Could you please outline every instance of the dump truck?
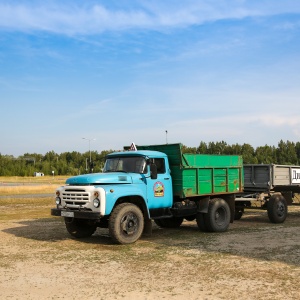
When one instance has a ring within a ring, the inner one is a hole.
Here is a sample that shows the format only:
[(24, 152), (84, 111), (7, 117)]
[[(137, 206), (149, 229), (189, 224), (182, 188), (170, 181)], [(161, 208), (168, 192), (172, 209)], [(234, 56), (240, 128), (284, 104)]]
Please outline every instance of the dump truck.
[(300, 193), (300, 166), (290, 165), (266, 164), (244, 164), (244, 190), (242, 194), (236, 195), (235, 204), (235, 220), (239, 219), (243, 216), (245, 208), (260, 208), (266, 210), (270, 221), (274, 223), (280, 223), (284, 222), (287, 216), (289, 205), (296, 205), (300, 203), (297, 201), (295, 195)]
[(179, 143), (173, 144), (137, 146), (133, 143), (122, 151), (108, 154), (105, 163), (102, 173), (97, 173), (75, 176), (66, 180), (66, 184), (56, 189), (56, 207), (51, 210), (51, 215), (63, 217), (67, 231), (73, 236), (78, 238), (91, 236), (98, 227), (108, 228), (110, 236), (114, 242), (122, 244), (132, 243), (138, 240), (143, 233), (151, 235), (152, 225), (152, 219), (159, 227), (172, 228), (180, 227), (184, 219), (191, 221), (195, 219), (200, 230), (211, 232), (222, 232), (227, 230), (235, 215), (235, 195), (243, 192), (243, 164), (242, 157), (237, 155), (219, 155), (187, 154), (182, 151), (183, 146)]

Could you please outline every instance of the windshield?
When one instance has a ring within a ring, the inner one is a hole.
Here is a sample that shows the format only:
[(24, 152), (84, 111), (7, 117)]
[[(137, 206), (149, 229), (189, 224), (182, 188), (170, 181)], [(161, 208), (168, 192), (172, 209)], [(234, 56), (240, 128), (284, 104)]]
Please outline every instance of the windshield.
[(121, 156), (119, 157), (107, 158), (104, 167), (103, 172), (123, 172), (140, 173), (144, 173), (144, 175), (147, 171), (145, 158), (140, 156)]

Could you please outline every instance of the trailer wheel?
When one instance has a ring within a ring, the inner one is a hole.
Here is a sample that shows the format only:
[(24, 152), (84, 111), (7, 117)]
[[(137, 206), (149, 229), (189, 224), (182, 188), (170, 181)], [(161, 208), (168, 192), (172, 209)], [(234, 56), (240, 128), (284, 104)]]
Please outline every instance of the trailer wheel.
[(204, 215), (206, 214), (198, 212), (196, 216), (196, 221), (199, 229), (204, 232), (207, 232), (208, 230), (207, 226), (205, 222)]
[(70, 235), (77, 238), (83, 238), (92, 236), (95, 231), (96, 231), (97, 227), (95, 224), (88, 220), (81, 219), (77, 219), (65, 217), (64, 219), (65, 221), (66, 228)]
[(285, 220), (287, 216), (287, 211), (288, 211), (287, 207), (287, 203), (285, 198), (281, 195), (279, 194), (275, 194), (271, 196), (267, 204), (267, 208), (269, 220), (273, 223), (283, 223)]
[(234, 220), (240, 220), (244, 213), (244, 208), (235, 208), (235, 211)]
[[(180, 227), (183, 221), (183, 218), (181, 217), (170, 217), (172, 218), (167, 218), (155, 220), (155, 223), (159, 226), (163, 228), (176, 228)], [(159, 222), (156, 222), (157, 221)]]
[(230, 220), (230, 209), (228, 204), (224, 199), (218, 198), (214, 198), (209, 201), (208, 212), (208, 213), (204, 215), (205, 226), (206, 225), (209, 232), (223, 232), (227, 230), (229, 226)]
[(142, 234), (144, 227), (144, 220), (143, 215), (140, 209), (136, 205), (129, 203), (122, 203), (114, 208), (109, 220), (109, 232), (111, 237), (114, 242), (121, 244), (127, 244), (136, 242)]

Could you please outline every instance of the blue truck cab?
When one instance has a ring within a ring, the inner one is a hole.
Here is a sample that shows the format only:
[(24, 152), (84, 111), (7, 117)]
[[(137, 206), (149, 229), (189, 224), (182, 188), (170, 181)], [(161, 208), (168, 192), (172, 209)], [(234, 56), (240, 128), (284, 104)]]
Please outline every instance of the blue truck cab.
[(115, 152), (107, 155), (105, 164), (102, 173), (88, 174), (72, 177), (66, 180), (66, 185), (59, 187), (56, 191), (56, 208), (51, 209), (51, 215), (63, 217), (68, 232), (73, 236), (78, 238), (91, 236), (98, 227), (108, 228), (110, 235), (114, 242), (122, 244), (132, 243), (138, 240), (143, 233), (151, 233), (152, 227), (152, 219), (160, 227), (170, 228), (179, 227), (185, 218), (188, 222), (196, 219), (199, 230), (221, 232), (227, 230), (229, 223), (233, 221), (235, 195), (243, 190), (242, 160), (240, 156), (185, 154), (182, 150), (182, 143), (161, 145), (139, 146), (124, 147), (124, 151)]

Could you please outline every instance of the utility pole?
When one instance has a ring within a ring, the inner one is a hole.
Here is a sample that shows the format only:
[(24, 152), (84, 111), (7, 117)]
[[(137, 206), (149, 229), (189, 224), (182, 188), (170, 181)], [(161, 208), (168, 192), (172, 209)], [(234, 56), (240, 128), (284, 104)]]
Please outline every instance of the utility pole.
[(92, 166), (91, 168), (92, 163), (91, 159), (91, 155), (90, 142), (96, 140), (95, 138), (92, 139), (84, 138), (85, 137), (81, 138), (89, 141), (89, 157), (90, 155), (89, 161), (90, 171), (91, 173)]

